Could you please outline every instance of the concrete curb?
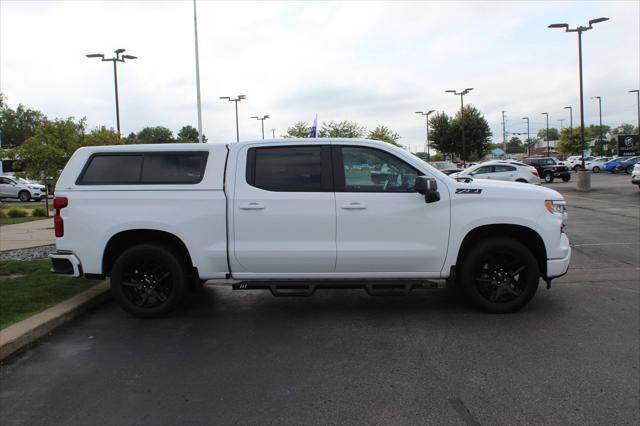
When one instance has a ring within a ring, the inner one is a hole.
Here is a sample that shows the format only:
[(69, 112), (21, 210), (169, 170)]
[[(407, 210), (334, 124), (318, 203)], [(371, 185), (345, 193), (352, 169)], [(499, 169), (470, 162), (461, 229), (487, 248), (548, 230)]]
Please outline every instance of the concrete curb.
[(0, 361), (22, 348), (47, 334), (67, 322), (75, 318), (89, 309), (101, 303), (110, 297), (108, 281), (104, 281), (87, 290), (43, 311), (0, 331)]

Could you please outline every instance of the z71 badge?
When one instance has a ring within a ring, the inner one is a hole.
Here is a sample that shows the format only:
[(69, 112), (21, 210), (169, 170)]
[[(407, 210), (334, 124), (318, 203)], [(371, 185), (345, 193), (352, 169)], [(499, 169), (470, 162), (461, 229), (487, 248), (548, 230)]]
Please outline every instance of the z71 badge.
[(456, 189), (455, 193), (458, 194), (480, 194), (482, 191), (482, 189), (478, 188), (458, 188), (460, 189)]

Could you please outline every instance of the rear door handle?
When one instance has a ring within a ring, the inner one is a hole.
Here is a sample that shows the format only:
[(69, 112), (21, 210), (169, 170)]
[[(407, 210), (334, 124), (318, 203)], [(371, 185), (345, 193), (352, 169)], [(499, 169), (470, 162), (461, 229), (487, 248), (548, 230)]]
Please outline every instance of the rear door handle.
[(349, 202), (351, 203), (343, 204), (341, 208), (347, 210), (362, 210), (367, 208), (365, 204), (358, 202)]
[(265, 208), (263, 204), (256, 202), (249, 202), (240, 205), (240, 209), (243, 210), (262, 210)]

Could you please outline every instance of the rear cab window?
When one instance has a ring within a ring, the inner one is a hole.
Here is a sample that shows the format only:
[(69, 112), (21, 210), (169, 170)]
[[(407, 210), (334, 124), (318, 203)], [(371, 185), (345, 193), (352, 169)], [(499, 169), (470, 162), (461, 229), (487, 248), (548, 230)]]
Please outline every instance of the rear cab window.
[(133, 153), (98, 153), (91, 155), (76, 181), (76, 185), (143, 185), (166, 184), (196, 184), (202, 181), (209, 153), (205, 151), (187, 151), (185, 152), (155, 152)]

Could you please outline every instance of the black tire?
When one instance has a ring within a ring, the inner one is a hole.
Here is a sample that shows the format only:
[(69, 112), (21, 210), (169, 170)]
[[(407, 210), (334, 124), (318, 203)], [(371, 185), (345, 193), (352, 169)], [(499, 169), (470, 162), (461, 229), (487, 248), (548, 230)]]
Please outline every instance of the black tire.
[(31, 194), (28, 192), (30, 191), (23, 190), (19, 192), (18, 197), (21, 202), (28, 202), (31, 198)]
[(563, 182), (569, 182), (571, 178), (571, 176), (569, 175), (565, 176), (563, 176), (562, 179)]
[(627, 174), (631, 174), (633, 169), (633, 166), (627, 166), (625, 169), (625, 173)]
[(149, 318), (165, 316), (175, 309), (182, 301), (189, 284), (189, 278), (188, 269), (183, 260), (167, 247), (153, 244), (140, 244), (125, 250), (116, 260), (111, 272), (111, 289), (116, 299), (124, 310), (135, 316), (142, 318)]
[(581, 165), (575, 165), (573, 168), (574, 171), (576, 172), (581, 170)]
[(479, 243), (468, 251), (458, 266), (458, 280), (466, 299), (479, 309), (486, 312), (497, 313), (514, 312), (526, 305), (536, 293), (539, 283), (539, 266), (533, 254), (525, 245), (509, 237), (494, 237)]
[(529, 183), (524, 179), (517, 179), (516, 182), (523, 183)]
[(543, 174), (544, 181), (547, 183), (552, 183), (554, 180), (553, 173), (548, 171)]
[(600, 173), (600, 168), (598, 166), (594, 166), (592, 170), (593, 173)]

